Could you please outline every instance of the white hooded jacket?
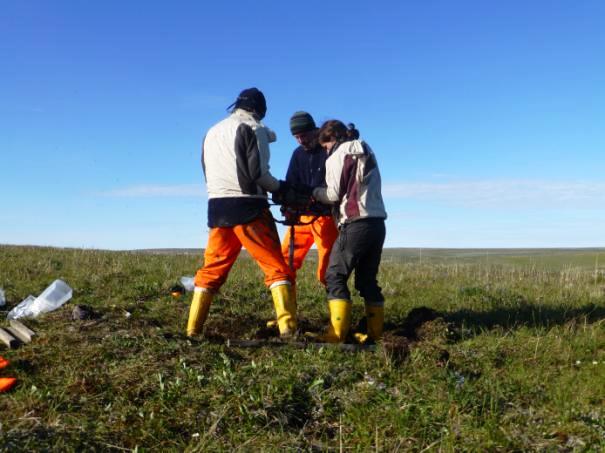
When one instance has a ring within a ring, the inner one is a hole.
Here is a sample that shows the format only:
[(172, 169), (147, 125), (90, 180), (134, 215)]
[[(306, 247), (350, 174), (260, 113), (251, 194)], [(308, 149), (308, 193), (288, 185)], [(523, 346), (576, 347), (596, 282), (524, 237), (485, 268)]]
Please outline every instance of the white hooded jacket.
[(208, 199), (241, 197), (248, 198), (261, 198), (266, 199), (266, 192), (272, 192), (279, 189), (279, 181), (271, 175), (269, 164), (270, 155), (269, 144), (275, 140), (275, 133), (261, 123), (249, 112), (242, 109), (236, 109), (232, 114), (212, 127), (207, 133), (203, 143), (202, 152), (202, 162), (208, 193)]
[(327, 204), (337, 204), (337, 210), (336, 215), (339, 225), (365, 218), (386, 218), (387, 216), (381, 193), (381, 179), (375, 155), (369, 146), (365, 142), (358, 140), (342, 142), (332, 152), (326, 161), (326, 188), (316, 188), (313, 192), (314, 199)]
[(259, 216), (268, 207), (267, 192), (276, 192), (280, 186), (279, 181), (271, 175), (269, 168), (269, 143), (275, 141), (275, 133), (261, 123), (250, 112), (237, 108), (233, 113), (212, 127), (208, 132), (203, 142), (202, 153), (202, 163), (208, 194), (208, 224), (209, 228), (220, 227), (229, 227), (250, 222)]

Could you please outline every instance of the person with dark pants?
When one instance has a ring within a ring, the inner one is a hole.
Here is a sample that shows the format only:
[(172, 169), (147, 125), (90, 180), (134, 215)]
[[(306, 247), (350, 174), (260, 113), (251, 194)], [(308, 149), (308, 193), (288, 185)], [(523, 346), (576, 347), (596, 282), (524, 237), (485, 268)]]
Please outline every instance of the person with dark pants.
[(329, 155), (326, 161), (326, 187), (314, 188), (313, 197), (320, 202), (335, 204), (336, 216), (340, 233), (332, 249), (326, 277), (330, 318), (330, 324), (325, 335), (321, 336), (320, 340), (333, 343), (342, 342), (346, 339), (351, 323), (351, 296), (347, 284), (350, 274), (355, 270), (355, 287), (364, 299), (367, 322), (367, 335), (356, 335), (359, 341), (364, 342), (368, 340), (377, 341), (382, 337), (384, 321), (384, 299), (377, 278), (386, 231), (385, 226), (386, 213), (381, 193), (381, 180), (376, 158), (368, 144), (358, 139), (359, 133), (353, 126), (349, 128), (337, 120), (330, 120), (323, 124), (319, 132), (319, 142)]
[(375, 218), (368, 218), (361, 221), (348, 223), (341, 226), (340, 233), (335, 246), (338, 250), (331, 254), (327, 277), (330, 299), (350, 300), (351, 296), (347, 283), (350, 274), (355, 270), (355, 287), (364, 299), (370, 302), (383, 302), (382, 294), (376, 278), (380, 264), (382, 248), (385, 237), (385, 227), (383, 219)]

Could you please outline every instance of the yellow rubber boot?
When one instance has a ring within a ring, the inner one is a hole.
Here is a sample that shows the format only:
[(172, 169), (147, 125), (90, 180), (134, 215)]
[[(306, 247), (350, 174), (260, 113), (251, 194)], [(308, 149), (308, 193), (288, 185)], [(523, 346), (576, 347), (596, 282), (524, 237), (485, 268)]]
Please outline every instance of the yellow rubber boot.
[(208, 315), (209, 310), (213, 297), (213, 293), (203, 290), (199, 290), (202, 288), (195, 288), (194, 294), (192, 299), (187, 327), (187, 336), (192, 337), (200, 333)]
[(351, 320), (351, 310), (352, 306), (351, 301), (339, 299), (328, 300), (330, 315), (330, 324), (326, 333), (318, 337), (320, 341), (328, 343), (339, 343), (344, 342), (349, 331)]
[(369, 338), (374, 341), (378, 341), (382, 338), (384, 322), (384, 306), (376, 306), (366, 305), (365, 307), (367, 323), (367, 334)]
[(272, 295), (275, 309), (278, 328), (279, 328), (280, 336), (285, 337), (293, 335), (297, 328), (296, 313), (297, 309), (296, 302), (294, 297), (295, 293), (291, 289), (291, 285), (287, 284), (283, 284), (271, 288)]
[[(296, 289), (296, 285), (290, 285), (290, 289), (291, 297), (294, 302), (294, 304), (297, 309)], [(266, 327), (269, 328), (276, 328), (278, 327), (278, 323), (277, 319), (273, 319), (266, 322)]]

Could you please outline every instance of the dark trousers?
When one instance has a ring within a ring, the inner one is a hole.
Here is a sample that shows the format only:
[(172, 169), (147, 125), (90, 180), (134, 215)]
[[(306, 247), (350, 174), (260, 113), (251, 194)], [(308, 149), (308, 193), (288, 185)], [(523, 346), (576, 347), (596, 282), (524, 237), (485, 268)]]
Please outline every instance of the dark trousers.
[(329, 266), (326, 275), (326, 280), (329, 300), (336, 299), (351, 300), (351, 295), (347, 285), (348, 280), (352, 272), (355, 271), (355, 286), (367, 304), (383, 305), (384, 299), (376, 278), (378, 273), (385, 236), (385, 226), (384, 219), (376, 218), (367, 218), (358, 220), (340, 227), (339, 235), (331, 251)]

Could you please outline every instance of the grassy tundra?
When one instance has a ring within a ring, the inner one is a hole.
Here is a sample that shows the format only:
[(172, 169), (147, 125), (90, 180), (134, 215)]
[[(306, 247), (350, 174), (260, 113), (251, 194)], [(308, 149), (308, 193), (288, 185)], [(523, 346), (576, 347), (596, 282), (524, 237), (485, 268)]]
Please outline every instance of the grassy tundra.
[[(59, 310), (25, 323), (39, 334), (32, 343), (11, 351), (0, 346), (0, 354), (13, 363), (1, 375), (18, 377), (18, 387), (0, 397), (0, 451), (62, 450), (205, 450), (280, 451), (290, 448), (305, 451), (413, 451), (492, 450), (598, 451), (605, 448), (605, 250), (500, 251), (386, 250), (379, 276), (387, 299), (385, 342), (374, 351), (349, 352), (330, 347), (321, 348), (280, 345), (262, 325), (273, 316), (271, 302), (256, 264), (242, 257), (212, 307), (204, 340), (191, 342), (184, 337), (189, 296), (173, 299), (168, 291), (181, 275), (191, 275), (201, 262), (200, 254), (111, 252), (0, 246), (0, 286), (6, 290), (7, 305), (0, 310), (0, 317), (28, 294), (39, 294), (54, 278), (62, 278), (74, 288), (74, 298)], [(328, 317), (323, 294), (314, 279), (312, 262), (300, 271), (298, 288), (301, 323), (306, 330), (321, 331)], [(266, 339), (267, 347), (243, 348), (225, 342), (227, 338)], [(96, 312), (92, 319), (72, 321), (71, 312), (75, 304), (88, 305)], [(355, 299), (354, 323), (361, 318), (362, 303)]]

